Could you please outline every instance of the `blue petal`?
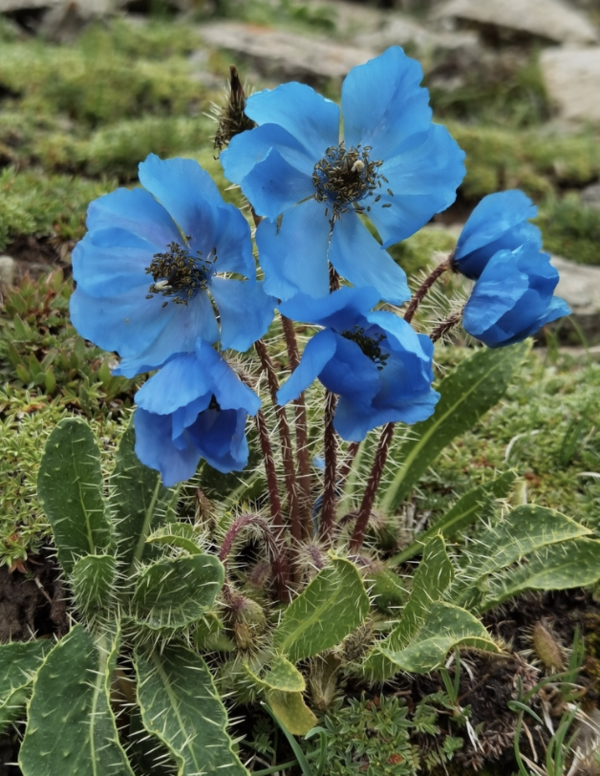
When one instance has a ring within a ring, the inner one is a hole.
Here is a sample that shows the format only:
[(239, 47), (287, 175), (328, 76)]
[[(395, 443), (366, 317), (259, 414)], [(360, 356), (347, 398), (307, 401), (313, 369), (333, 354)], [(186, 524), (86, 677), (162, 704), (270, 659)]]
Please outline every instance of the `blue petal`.
[(410, 299), (411, 295), (404, 272), (381, 246), (362, 223), (356, 213), (349, 212), (342, 215), (341, 219), (335, 223), (330, 247), (329, 258), (336, 270), (345, 278), (358, 287), (372, 287), (377, 290), (382, 300), (399, 305)]
[[(215, 184), (208, 173), (194, 160), (178, 158), (163, 160), (151, 153), (139, 166), (139, 179), (145, 189), (149, 191), (168, 212), (176, 223), (181, 233), (178, 242), (182, 242), (181, 238), (190, 235), (202, 239), (207, 228), (209, 229), (214, 218), (212, 210), (225, 204)], [(192, 242), (191, 248), (195, 251), (199, 247)], [(213, 241), (208, 237), (208, 243)]]
[[(148, 192), (138, 188), (130, 190), (120, 188), (93, 201), (89, 206), (86, 224), (89, 232), (106, 232), (121, 236), (128, 233), (137, 237), (140, 241), (140, 247), (147, 245), (152, 248), (152, 253), (162, 251), (172, 241), (180, 241), (179, 231), (172, 218), (162, 205)], [(123, 240), (117, 239), (112, 241), (105, 239), (103, 245), (119, 246)]]
[(375, 289), (367, 287), (359, 288), (352, 288), (345, 286), (325, 297), (315, 298), (301, 294), (279, 305), (279, 309), (282, 314), (294, 320), (323, 326), (341, 331), (352, 328), (359, 318), (376, 305), (380, 300), (380, 295)]
[(135, 452), (140, 461), (147, 466), (160, 471), (164, 485), (170, 487), (181, 481), (188, 479), (194, 475), (200, 459), (200, 454), (190, 439), (185, 446), (176, 447), (172, 439), (172, 424), (170, 416), (155, 415), (138, 408), (134, 415), (134, 423), (136, 439), (135, 444)]
[[(433, 124), (428, 133), (420, 138), (422, 142), (398, 155), (385, 160), (378, 172), (389, 180), (376, 192), (382, 195), (378, 204), (369, 198), (362, 200), (361, 204), (372, 206), (369, 216), (378, 230), (385, 248), (412, 235), (432, 218), (434, 214), (444, 210), (454, 202), (457, 189), (466, 173), (463, 161), (465, 155), (444, 127)], [(392, 197), (387, 192), (388, 188), (394, 193)]]
[(285, 301), (298, 293), (304, 293), (316, 297), (322, 297), (329, 294), (329, 275), (327, 255), (330, 231), (330, 224), (324, 213), (324, 206), (313, 199), (296, 206), (286, 213), (280, 221), (265, 219), (259, 225), (256, 232), (256, 240), (265, 277), (265, 293)]
[(464, 227), (457, 244), (454, 257), (458, 270), (464, 275), (473, 279), (478, 278), (489, 260), (498, 250), (507, 249), (513, 250), (526, 242), (535, 242), (541, 250), (541, 237), (539, 229), (527, 221), (537, 215), (537, 209), (526, 195), (518, 189), (487, 195), (472, 212)]
[(209, 406), (213, 393), (213, 386), (214, 382), (210, 370), (211, 364), (203, 364), (194, 353), (178, 354), (168, 362), (142, 386), (135, 396), (137, 405), (148, 412), (160, 415), (166, 415), (197, 401), (195, 400), (202, 399), (199, 411), (205, 410)]
[(273, 319), (276, 300), (264, 293), (263, 283), (213, 277), (210, 284), (210, 291), (217, 304), (221, 322), (221, 346), (225, 349), (229, 348), (242, 352), (248, 350), (256, 340), (263, 336), (268, 329)]
[(249, 449), (245, 435), (245, 427), (246, 415), (243, 410), (236, 411), (232, 410), (222, 411), (209, 410), (201, 414), (194, 425), (189, 428), (189, 433), (198, 449), (209, 465), (223, 473), (242, 470), (248, 462)]
[(192, 234), (192, 246), (199, 247), (205, 257), (216, 248), (217, 259), (214, 265), (214, 272), (229, 272), (241, 274), (252, 280), (256, 278), (256, 263), (253, 257), (250, 227), (242, 213), (231, 204), (216, 207), (213, 212), (213, 221), (208, 220), (205, 224), (198, 222)]
[[(119, 350), (122, 360), (120, 365), (113, 373), (131, 377), (137, 374), (158, 368), (176, 353), (194, 352), (196, 341), (199, 337), (212, 344), (219, 339), (219, 330), (209, 297), (206, 293), (200, 292), (187, 306), (170, 302), (165, 310), (173, 308), (172, 314), (162, 330), (142, 350), (141, 346), (132, 354)], [(138, 333), (141, 326), (136, 319)]]
[(337, 346), (335, 334), (327, 329), (315, 335), (306, 345), (302, 358), (298, 366), (277, 393), (277, 400), (279, 405), (283, 406), (295, 399), (314, 382), (336, 351)]
[(379, 372), (377, 366), (369, 357), (364, 354), (358, 344), (350, 339), (344, 337), (340, 334), (335, 334), (336, 346), (336, 352), (327, 362), (319, 375), (319, 379), (327, 389), (334, 393), (348, 397), (356, 404), (368, 406), (379, 390)]
[(294, 136), (277, 124), (265, 124), (250, 131), (246, 131), (233, 137), (228, 147), (219, 154), (225, 176), (231, 181), (240, 184), (256, 164), (263, 161), (274, 147), (288, 163), (298, 171), (311, 176), (315, 165), (320, 156), (312, 150), (307, 150)]
[(427, 132), (431, 123), (431, 113), (428, 90), (420, 86), (423, 74), (420, 64), (406, 56), (400, 47), (395, 46), (390, 48), (380, 56), (351, 70), (342, 85), (342, 109), (346, 147), (367, 145), (372, 147), (371, 158), (379, 160), (393, 156), (397, 148), (403, 146), (411, 135)]
[(489, 262), (476, 282), (463, 314), (463, 326), (468, 333), (478, 338), (488, 329), (499, 321), (505, 313), (512, 310), (529, 288), (529, 278), (525, 273), (519, 272), (513, 252), (506, 250), (497, 253)]
[(321, 96), (310, 87), (293, 81), (270, 90), (261, 91), (249, 97), (246, 103), (245, 113), (259, 125), (268, 124), (276, 124), (284, 128), (304, 146), (316, 162), (323, 156), (326, 148), (339, 145), (339, 109), (337, 105)]
[(225, 410), (232, 409), (244, 409), (249, 415), (255, 415), (261, 407), (261, 400), (252, 390), (241, 381), (223, 357), (205, 342), (199, 339), (196, 344), (196, 356), (205, 369), (209, 371), (212, 383), (212, 390), (221, 408)]
[(258, 215), (273, 219), (299, 202), (313, 196), (315, 191), (311, 175), (301, 172), (287, 162), (275, 147), (269, 151), (264, 160), (255, 165), (251, 171), (241, 182), (242, 191), (251, 203)]
[(142, 248), (107, 248), (95, 246), (92, 234), (88, 232), (85, 236), (74, 248), (72, 256), (73, 275), (78, 287), (90, 295), (98, 297), (120, 296), (144, 285), (148, 288), (153, 279), (144, 271), (152, 260), (152, 253)]

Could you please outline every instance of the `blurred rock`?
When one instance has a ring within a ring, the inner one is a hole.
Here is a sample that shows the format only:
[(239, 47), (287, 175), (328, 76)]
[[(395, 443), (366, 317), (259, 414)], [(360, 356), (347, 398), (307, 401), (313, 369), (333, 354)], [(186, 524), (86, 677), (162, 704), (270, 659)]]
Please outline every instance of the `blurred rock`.
[(580, 196), (582, 203), (588, 207), (592, 207), (600, 210), (600, 182), (595, 184), (592, 184), (586, 187), (581, 191)]
[(550, 98), (559, 109), (561, 118), (568, 120), (583, 121), (600, 121), (600, 46), (580, 49), (563, 48), (557, 49), (548, 49), (542, 52), (540, 62), (547, 91)]
[(214, 48), (223, 48), (249, 59), (264, 75), (273, 75), (283, 80), (295, 79), (311, 84), (317, 84), (329, 79), (341, 79), (355, 66), (363, 63), (377, 55), (377, 51), (363, 49), (335, 44), (327, 40), (307, 37), (256, 25), (240, 23), (231, 21), (206, 24), (198, 27), (198, 31), (205, 44)]
[(556, 295), (564, 299), (572, 309), (572, 316), (590, 342), (596, 342), (600, 333), (600, 266), (581, 265), (557, 256), (552, 256), (551, 263), (560, 272), (560, 279), (555, 291)]
[(63, 0), (48, 10), (44, 16), (38, 31), (44, 37), (52, 42), (63, 43), (71, 41), (77, 37), (89, 23), (106, 17), (115, 10), (112, 0)]
[(14, 259), (8, 255), (0, 255), (0, 285), (4, 285), (8, 286), (12, 285), (15, 279), (17, 265)]
[(440, 21), (447, 20), (457, 20), (488, 30), (492, 28), (501, 33), (540, 38), (557, 43), (592, 43), (598, 41), (597, 31), (586, 16), (586, 15), (555, 0), (448, 0), (432, 10), (431, 19)]
[(0, 0), (0, 13), (5, 14), (5, 13), (10, 14), (25, 11), (32, 11), (38, 9), (43, 9), (51, 7), (56, 4), (56, 0)]
[(446, 52), (463, 52), (468, 55), (481, 49), (477, 33), (466, 31), (457, 31), (437, 32), (427, 28), (409, 17), (395, 15), (387, 18), (381, 29), (371, 32), (363, 33), (354, 38), (354, 43), (361, 48), (372, 49), (381, 52), (391, 45), (399, 45), (407, 48), (408, 54), (421, 56), (434, 55)]

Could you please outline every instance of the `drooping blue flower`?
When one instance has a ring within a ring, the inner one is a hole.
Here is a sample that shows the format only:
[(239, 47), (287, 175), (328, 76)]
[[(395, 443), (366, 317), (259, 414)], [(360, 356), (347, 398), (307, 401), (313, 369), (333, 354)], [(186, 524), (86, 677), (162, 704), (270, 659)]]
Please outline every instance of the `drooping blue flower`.
[[(88, 232), (73, 252), (73, 272), (77, 287), (71, 299), (71, 318), (80, 334), (104, 349), (118, 352), (123, 361), (115, 373), (130, 376), (159, 367), (175, 353), (194, 352), (197, 337), (214, 344), (220, 337), (221, 347), (244, 351), (266, 331), (273, 317), (274, 300), (265, 294), (262, 283), (257, 282), (249, 227), (243, 215), (233, 206), (225, 203), (209, 175), (194, 160), (182, 159), (161, 160), (152, 153), (139, 167), (139, 178), (144, 188), (119, 189), (90, 203), (87, 220)], [(227, 277), (230, 273), (245, 276), (248, 280)], [(215, 316), (213, 303), (218, 307), (220, 324)]]
[(328, 390), (339, 396), (333, 425), (343, 439), (350, 441), (362, 441), (369, 430), (386, 423), (400, 421), (411, 424), (429, 418), (440, 395), (431, 388), (433, 344), (427, 336), (417, 334), (407, 322), (392, 312), (370, 310), (379, 300), (379, 292), (371, 287), (355, 288), (343, 287), (329, 296), (317, 299), (302, 294), (279, 305), (280, 313), (294, 319), (324, 327), (306, 345), (300, 364), (278, 392), (278, 402), (284, 405), (298, 397), (317, 377)]
[[(384, 300), (400, 305), (410, 297), (405, 275), (384, 249), (412, 234), (455, 200), (457, 188), (464, 176), (463, 153), (444, 127), (432, 124), (428, 91), (420, 85), (423, 71), (417, 62), (407, 57), (399, 47), (392, 47), (379, 57), (351, 70), (342, 86), (343, 142), (339, 137), (340, 111), (337, 105), (301, 83), (290, 83), (250, 96), (246, 103), (246, 114), (260, 126), (235, 136), (221, 157), (226, 176), (240, 186), (258, 214), (263, 217), (256, 234), (267, 292), (285, 301), (299, 293), (322, 298), (329, 292), (328, 262), (355, 287), (373, 286)], [(364, 212), (379, 231), (381, 246), (359, 219)]]
[(509, 190), (488, 195), (482, 199), (473, 211), (464, 226), (458, 241), (452, 261), (452, 268), (471, 279), (478, 279), (494, 253), (504, 249), (514, 250), (527, 242), (542, 249), (541, 231), (528, 221), (537, 216), (537, 208), (521, 190)]
[(523, 340), (536, 332), (544, 325), (570, 313), (567, 303), (552, 294), (559, 280), (558, 272), (550, 263), (550, 256), (540, 251), (538, 243), (535, 239), (521, 245), (514, 250), (499, 250), (488, 260), (477, 280), (463, 313), (463, 326), (467, 332), (491, 348), (506, 346)]
[(137, 408), (134, 417), (136, 438), (135, 451), (142, 463), (160, 471), (165, 485), (170, 486), (193, 476), (202, 457), (209, 465), (223, 473), (242, 470), (247, 463), (249, 451), (245, 433), (247, 415), (255, 415), (262, 402), (249, 387), (242, 383), (221, 355), (208, 344), (198, 338), (196, 352), (176, 355), (142, 386), (136, 395)]

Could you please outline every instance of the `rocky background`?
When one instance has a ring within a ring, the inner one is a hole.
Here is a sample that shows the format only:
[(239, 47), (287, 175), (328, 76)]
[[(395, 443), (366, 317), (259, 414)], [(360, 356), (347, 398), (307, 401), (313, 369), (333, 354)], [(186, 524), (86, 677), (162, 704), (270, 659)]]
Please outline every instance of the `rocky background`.
[[(130, 162), (119, 165), (109, 153), (103, 168), (106, 117), (93, 115), (86, 129), (70, 136), (78, 109), (59, 107), (64, 95), (56, 85), (58, 107), (51, 131), (24, 151), (31, 138), (31, 113), (25, 112), (22, 126), (18, 117), (32, 83), (39, 82), (38, 63), (33, 63), (29, 84), (27, 59), (15, 61), (15, 42), (39, 41), (54, 47), (53, 63), (64, 52), (64, 62), (89, 38), (89, 29), (125, 24), (131, 33), (165, 20), (185, 31), (178, 64), (188, 82), (197, 84), (197, 96), (178, 106), (179, 116), (200, 116), (221, 86), (228, 61), (237, 63), (249, 83), (259, 88), (273, 86), (283, 80), (304, 80), (334, 98), (347, 71), (396, 43), (422, 62), (437, 120), (445, 122), (468, 154), (468, 174), (455, 206), (429, 227), (434, 243), (444, 242), (435, 229), (455, 234), (477, 200), (491, 191), (520, 186), (540, 205), (540, 224), (562, 276), (559, 292), (570, 302), (582, 331), (596, 343), (600, 334), (600, 107), (600, 0), (386, 0), (377, 4), (339, 0), (5, 0), (0, 0), (0, 165), (18, 170), (42, 167), (95, 179), (115, 174), (120, 181), (135, 180), (135, 165), (150, 150), (163, 150), (150, 142), (129, 145)], [(0, 187), (0, 224), (4, 215), (4, 256), (0, 257), (0, 276), (9, 283), (18, 273), (55, 258), (53, 250), (64, 260), (82, 229), (23, 228), (7, 198), (9, 189)], [(192, 143), (189, 137), (164, 148), (164, 152), (185, 152)], [(126, 78), (114, 84), (114, 102), (118, 104), (128, 87)], [(112, 84), (89, 82), (89, 90), (110, 88)], [(3, 40), (10, 42), (10, 53), (2, 54)], [(140, 87), (133, 76), (132, 88)]]

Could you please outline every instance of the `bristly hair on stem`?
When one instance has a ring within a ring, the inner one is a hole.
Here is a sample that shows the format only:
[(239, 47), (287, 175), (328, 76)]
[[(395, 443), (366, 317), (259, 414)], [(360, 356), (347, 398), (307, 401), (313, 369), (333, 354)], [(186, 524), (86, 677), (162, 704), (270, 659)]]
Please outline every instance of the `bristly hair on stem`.
[(324, 439), (324, 448), (325, 466), (323, 503), (319, 533), (326, 546), (331, 543), (333, 530), (336, 504), (337, 454), (337, 440), (333, 422), (337, 400), (337, 396), (328, 390), (325, 397), (325, 413), (324, 422), (325, 426)]
[(237, 69), (234, 65), (230, 65), (229, 91), (225, 104), (221, 107), (213, 106), (213, 112), (218, 120), (219, 124), (214, 140), (214, 146), (219, 152), (228, 145), (232, 138), (236, 135), (256, 127), (256, 123), (245, 114), (245, 107), (246, 97)]
[(421, 302), (427, 294), (436, 281), (443, 273), (449, 269), (450, 265), (451, 257), (438, 265), (426, 278), (413, 295), (405, 312), (404, 319), (407, 323), (410, 323)]

